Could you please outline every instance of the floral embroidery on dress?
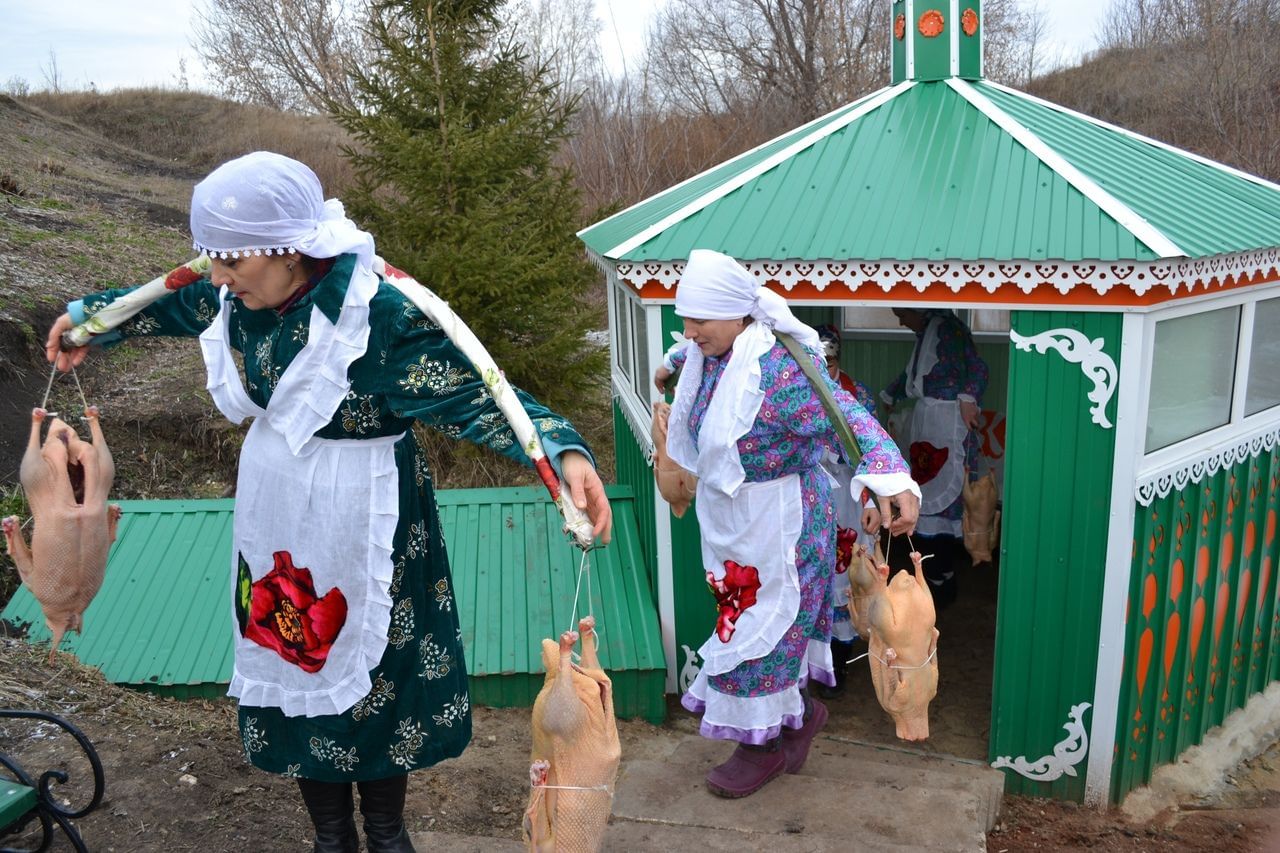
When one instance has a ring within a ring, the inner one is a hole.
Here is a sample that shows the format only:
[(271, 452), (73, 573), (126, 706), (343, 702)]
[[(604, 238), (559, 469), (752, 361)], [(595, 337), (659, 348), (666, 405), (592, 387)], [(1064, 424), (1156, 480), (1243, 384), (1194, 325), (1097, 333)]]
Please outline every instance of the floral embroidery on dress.
[(444, 396), (451, 393), (471, 377), (470, 370), (453, 366), (447, 361), (435, 360), (426, 355), (421, 355), (416, 362), (409, 364), (406, 369), (406, 376), (397, 382), (400, 386), (414, 393), (420, 393), (424, 388), (436, 396)]
[(406, 563), (405, 557), (401, 556), (396, 562), (393, 568), (393, 574), (389, 589), (390, 594), (394, 596), (400, 592)]
[(265, 338), (256, 345), (254, 355), (258, 362), (258, 372), (266, 381), (269, 388), (274, 391), (279, 381), (281, 372), (279, 366), (274, 363), (273, 354), (273, 343), (271, 338)]
[(442, 708), (442, 713), (432, 716), (437, 725), (441, 725), (451, 728), (455, 721), (460, 721), (469, 710), (469, 694), (455, 694), (452, 701)]
[(301, 763), (297, 764), (289, 764), (286, 769), (281, 775), (287, 778), (301, 778)]
[(389, 753), (394, 763), (407, 769), (417, 764), (417, 754), (421, 749), (425, 739), (425, 734), (420, 723), (413, 722), (411, 717), (400, 721), (395, 733), (400, 740), (390, 746)]
[(380, 709), (390, 701), (395, 700), (394, 683), (387, 681), (382, 676), (378, 676), (374, 683), (370, 693), (361, 699), (353, 706), (352, 715), (354, 720), (359, 721), (377, 714)]
[(502, 450), (512, 446), (515, 442), (514, 434), (504, 414), (500, 412), (490, 412), (479, 416), (476, 421), (487, 430), (476, 440), (496, 450)]
[(153, 317), (143, 314), (139, 314), (127, 322), (124, 327), (125, 334), (129, 335), (142, 336), (149, 335), (156, 331), (160, 326), (159, 321)]
[(441, 579), (435, 583), (435, 600), (442, 612), (447, 612), (451, 611), (452, 605), (452, 597), (450, 593), (448, 579)]
[(300, 321), (294, 324), (290, 334), (290, 340), (305, 347), (309, 340), (309, 323)]
[(202, 298), (196, 302), (195, 313), (197, 320), (206, 325), (210, 324), (216, 319), (217, 307)]
[(242, 728), (242, 737), (244, 752), (247, 758), (260, 751), (269, 745), (264, 733), (258, 726), (258, 717), (247, 717)]
[(347, 432), (363, 435), (376, 429), (381, 426), (374, 400), (373, 395), (358, 395), (353, 391), (348, 393), (345, 404), (341, 412), (343, 429)]
[(421, 662), (424, 667), (420, 675), (428, 680), (442, 678), (451, 671), (452, 658), (446, 647), (433, 642), (433, 634), (428, 633), (421, 642), (419, 647)]
[(427, 532), (425, 520), (422, 524), (412, 523), (407, 534), (405, 551), (407, 559), (414, 559), (421, 555), (425, 555), (427, 551), (428, 532)]
[(428, 331), (434, 331), (440, 329), (439, 325), (426, 316), (416, 305), (411, 302), (406, 302), (403, 309), (403, 316), (405, 320), (410, 328), (417, 328)]
[(388, 634), (388, 643), (398, 649), (403, 649), (407, 643), (412, 640), (413, 616), (412, 599), (406, 597), (399, 602), (392, 611), (391, 624)]
[(572, 425), (564, 419), (558, 418), (542, 418), (534, 421), (535, 425), (541, 433), (549, 433), (556, 430), (565, 429), (573, 429)]
[(415, 456), (414, 461), (414, 477), (416, 485), (420, 488), (431, 478), (426, 460), (421, 454)]
[(355, 747), (345, 750), (331, 739), (324, 737), (312, 737), (309, 742), (311, 753), (318, 760), (332, 762), (335, 768), (344, 772), (351, 772), (360, 760)]

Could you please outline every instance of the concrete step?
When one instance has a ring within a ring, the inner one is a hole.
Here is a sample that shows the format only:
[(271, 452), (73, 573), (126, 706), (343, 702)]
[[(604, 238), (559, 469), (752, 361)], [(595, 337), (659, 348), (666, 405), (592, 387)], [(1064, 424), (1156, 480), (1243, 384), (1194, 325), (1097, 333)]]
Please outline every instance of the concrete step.
[(824, 737), (816, 738), (808, 763), (799, 774), (781, 776), (756, 795), (735, 801), (712, 796), (704, 786), (705, 773), (727, 756), (732, 745), (691, 736), (674, 743), (669, 756), (624, 762), (617, 784), (611, 824), (605, 837), (605, 850), (624, 851), (765, 849), (773, 853), (854, 849), (888, 853), (904, 853), (908, 850), (985, 851), (985, 836), (998, 815), (1004, 777), (985, 765)]

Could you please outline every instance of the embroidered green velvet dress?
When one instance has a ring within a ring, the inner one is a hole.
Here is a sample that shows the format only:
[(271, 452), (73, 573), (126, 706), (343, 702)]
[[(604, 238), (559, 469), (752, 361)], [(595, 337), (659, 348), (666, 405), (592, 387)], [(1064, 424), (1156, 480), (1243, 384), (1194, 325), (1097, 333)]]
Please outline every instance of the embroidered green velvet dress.
[[(370, 306), (370, 334), (366, 352), (347, 370), (352, 389), (327, 426), (315, 434), (326, 439), (367, 439), (405, 434), (394, 448), (399, 482), (399, 518), (394, 540), (391, 617), (387, 648), (371, 676), (372, 690), (342, 715), (286, 718), (278, 708), (240, 706), (239, 719), (245, 756), (257, 767), (272, 772), (324, 781), (358, 781), (396, 776), (460, 754), (471, 738), (471, 717), (461, 633), (430, 473), (410, 427), (415, 418), (455, 439), (466, 439), (527, 463), (510, 427), (468, 361), (441, 330), (395, 289), (382, 281)], [(313, 305), (335, 322), (354, 266), (354, 256), (342, 256), (314, 288), (281, 315), (272, 309), (251, 310), (232, 298), (229, 317), (230, 345), (243, 354), (246, 389), (254, 402), (265, 408), (285, 369), (306, 344)], [(211, 324), (220, 307), (218, 290), (205, 278), (159, 300), (120, 328), (120, 336), (196, 336)], [(559, 450), (587, 448), (570, 423), (521, 393), (521, 398), (553, 458)], [(95, 294), (72, 306), (73, 319), (89, 316), (126, 290)]]

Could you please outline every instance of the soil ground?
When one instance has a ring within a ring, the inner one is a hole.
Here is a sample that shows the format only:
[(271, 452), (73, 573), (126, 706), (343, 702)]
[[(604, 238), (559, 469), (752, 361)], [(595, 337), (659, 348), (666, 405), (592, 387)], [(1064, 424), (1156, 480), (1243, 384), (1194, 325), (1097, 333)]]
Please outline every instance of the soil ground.
[[(46, 652), (12, 638), (0, 640), (0, 706), (59, 712), (83, 730), (97, 747), (107, 775), (107, 794), (100, 808), (80, 823), (93, 851), (308, 851), (309, 824), (292, 781), (253, 770), (243, 759), (230, 701), (170, 700), (106, 684), (99, 673), (60, 653), (51, 665)], [(1161, 850), (1226, 852), (1280, 850), (1280, 749), (1280, 744), (1241, 765), (1221, 790), (1161, 814), (1148, 823), (1132, 823), (1118, 810), (1100, 811), (1054, 801), (1006, 796), (1003, 815), (988, 839), (989, 851)], [(519, 824), (527, 793), (529, 710), (476, 708), (473, 745), (459, 758), (411, 776), (406, 814), (411, 830), (518, 840)], [(988, 568), (969, 572), (958, 603), (940, 613), (940, 688), (931, 710), (931, 738), (917, 747), (925, 751), (985, 761), (994, 618), (994, 573)], [(65, 766), (72, 782), (60, 792), (77, 807), (86, 801), (87, 763), (73, 760), (75, 745), (43, 726), (6, 720), (0, 726), (0, 752), (16, 756), (32, 771)], [(871, 743), (896, 744), (892, 723), (876, 703), (862, 661), (851, 667), (847, 693), (828, 702), (832, 712), (826, 734)], [(656, 756), (671, 739), (696, 731), (696, 720), (673, 701), (665, 726), (623, 720), (620, 725), (624, 760)]]

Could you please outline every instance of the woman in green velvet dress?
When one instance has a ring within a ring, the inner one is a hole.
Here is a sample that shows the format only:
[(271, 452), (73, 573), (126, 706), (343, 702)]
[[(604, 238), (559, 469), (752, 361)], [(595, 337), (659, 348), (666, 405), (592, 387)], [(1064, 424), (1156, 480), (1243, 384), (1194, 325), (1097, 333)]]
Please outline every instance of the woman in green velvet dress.
[[(415, 421), (528, 462), (508, 423), (469, 360), (438, 327), (374, 270), (374, 240), (347, 220), (338, 201), (324, 202), (318, 180), (305, 164), (260, 151), (222, 165), (195, 188), (190, 219), (196, 247), (212, 261), (207, 277), (174, 271), (171, 292), (95, 344), (141, 336), (200, 336), (214, 402), (233, 422), (254, 419), (241, 452), (232, 561), (236, 664), (229, 692), (240, 700), (239, 721), (246, 758), (262, 769), (296, 778), (316, 829), (316, 851), (357, 851), (351, 783), (357, 783), (369, 851), (412, 851), (402, 818), (407, 773), (460, 754), (471, 738), (470, 706), (460, 627), (430, 473), (410, 426)], [(602, 540), (608, 541), (611, 513), (584, 441), (568, 422), (521, 393), (553, 465)], [(49, 332), (48, 357), (65, 370), (83, 360), (89, 348), (59, 352), (60, 335), (128, 291), (115, 289), (74, 302)]]

